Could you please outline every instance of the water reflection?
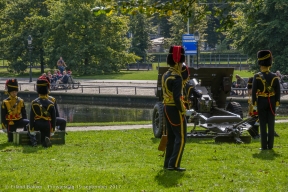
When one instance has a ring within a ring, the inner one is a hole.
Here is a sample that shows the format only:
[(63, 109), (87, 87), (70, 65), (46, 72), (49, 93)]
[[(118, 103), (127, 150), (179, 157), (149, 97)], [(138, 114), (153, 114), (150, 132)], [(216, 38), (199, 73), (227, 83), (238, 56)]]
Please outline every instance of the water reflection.
[(63, 104), (59, 104), (59, 112), (61, 117), (65, 118), (69, 122), (114, 122), (137, 121), (147, 121), (152, 119), (152, 114), (153, 110), (152, 109), (130, 108), (108, 107), (91, 105), (79, 105)]
[[(148, 121), (152, 120), (152, 115), (153, 109), (131, 108), (108, 107), (103, 106), (76, 104), (58, 104), (59, 112), (60, 116), (67, 120), (67, 122), (104, 122), (114, 122), (137, 121)], [(25, 106), (29, 118), (30, 110), (30, 106), (32, 105), (26, 103)]]

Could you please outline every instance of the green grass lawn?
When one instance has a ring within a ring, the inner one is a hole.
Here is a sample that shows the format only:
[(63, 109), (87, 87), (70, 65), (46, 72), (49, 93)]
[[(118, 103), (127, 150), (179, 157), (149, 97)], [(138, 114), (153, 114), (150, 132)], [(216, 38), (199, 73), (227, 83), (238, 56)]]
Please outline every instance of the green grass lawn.
[[(158, 70), (157, 72), (156, 68), (158, 65), (158, 63), (153, 63), (153, 70), (149, 70), (131, 71), (133, 70), (128, 71), (124, 70), (114, 74), (102, 75), (80, 76), (76, 74), (78, 73), (73, 73), (73, 78), (78, 79), (104, 79), (125, 80), (156, 80), (158, 76)], [(29, 78), (29, 73), (28, 69), (24, 74), (18, 75), (20, 74), (12, 74), (7, 72), (6, 68), (0, 68), (0, 76), (3, 77), (28, 78)], [(233, 77), (233, 81), (235, 81), (236, 80), (235, 75), (238, 74), (242, 77), (248, 77), (253, 76), (253, 73), (246, 70), (235, 70), (234, 73)], [(38, 78), (41, 74), (40, 69), (37, 68), (32, 70), (32, 74), (33, 78)], [(166, 67), (167, 67), (167, 63), (160, 63), (159, 66)], [(46, 74), (49, 71), (53, 71), (53, 69), (45, 69)]]
[(276, 130), (281, 136), (275, 139), (275, 147), (273, 151), (259, 151), (260, 141), (255, 139), (249, 144), (240, 144), (216, 143), (211, 139), (188, 139), (183, 156), (182, 165), (188, 170), (182, 173), (162, 170), (164, 157), (159, 156), (163, 153), (157, 150), (159, 139), (154, 138), (152, 130), (147, 129), (112, 131), (69, 132), (66, 137), (66, 145), (55, 145), (51, 148), (45, 149), (39, 146), (35, 148), (27, 146), (19, 146), (6, 143), (6, 135), (0, 133), (0, 157), (1, 165), (0, 170), (1, 176), (0, 191), (52, 191), (121, 191), (125, 192), (130, 191), (174, 191), (211, 191), (215, 192), (232, 191), (288, 191), (288, 142), (287, 123), (276, 124)]

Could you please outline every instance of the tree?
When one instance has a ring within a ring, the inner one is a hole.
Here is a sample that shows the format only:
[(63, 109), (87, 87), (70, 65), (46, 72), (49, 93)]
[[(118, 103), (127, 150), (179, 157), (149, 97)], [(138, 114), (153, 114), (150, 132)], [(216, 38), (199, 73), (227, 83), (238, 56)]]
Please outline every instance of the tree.
[(254, 65), (256, 58), (256, 54), (259, 50), (263, 50), (267, 49), (271, 50), (274, 58), (274, 63), (272, 66), (272, 71), (281, 70), (283, 74), (288, 72), (286, 65), (288, 61), (288, 46), (287, 48), (288, 41), (286, 37), (288, 34), (288, 26), (287, 22), (288, 16), (288, 6), (287, 1), (283, 0), (256, 0), (254, 1), (250, 1), (246, 4), (242, 4), (236, 12), (235, 23), (234, 27), (229, 30), (229, 36), (234, 42), (235, 47), (242, 50), (250, 56), (254, 69), (258, 69), (258, 65)]
[(133, 62), (140, 58), (135, 55), (128, 53), (130, 42), (125, 36), (129, 28), (128, 26), (129, 18), (126, 16), (119, 16), (113, 13), (108, 17), (104, 15), (100, 15), (95, 18), (91, 12), (91, 9), (95, 2), (94, 0), (86, 0), (80, 2), (76, 0), (66, 0), (62, 1), (52, 0), (45, 0), (41, 1), (37, 0), (12, 0), (4, 4), (0, 3), (0, 8), (4, 13), (0, 15), (1, 29), (0, 45), (5, 48), (5, 56), (8, 61), (10, 72), (15, 71), (18, 73), (25, 71), (29, 65), (29, 56), (27, 46), (27, 38), (30, 34), (33, 39), (33, 45), (32, 58), (34, 62), (39, 62), (47, 65), (51, 68), (56, 67), (56, 63), (60, 56), (63, 56), (69, 67), (74, 71), (88, 74), (119, 71), (121, 68), (125, 68), (127, 63)]
[(27, 43), (27, 39), (30, 34), (33, 39), (33, 43), (32, 60), (35, 62), (39, 61), (43, 64), (42, 42), (42, 38), (41, 34), (43, 29), (36, 21), (38, 17), (44, 17), (47, 13), (46, 7), (41, 0), (25, 0), (21, 1), (13, 0), (11, 1), (7, 1), (6, 4), (2, 7), (3, 11), (0, 17), (1, 26), (0, 31), (1, 36), (0, 41), (0, 45), (4, 48), (4, 52), (5, 58), (8, 62), (9, 66), (9, 71), (12, 72), (14, 71), (18, 73), (25, 71), (30, 64)]
[(146, 15), (137, 13), (139, 14), (134, 15), (130, 17), (130, 30), (132, 34), (132, 40), (131, 44), (130, 51), (141, 58), (140, 62), (146, 62), (148, 58), (147, 49), (148, 51), (149, 46), (151, 46), (149, 34), (151, 33), (151, 25), (149, 20), (148, 20)]
[(220, 20), (218, 16), (218, 12), (223, 9), (226, 5), (227, 4), (219, 4), (217, 5), (213, 4), (211, 0), (209, 0), (208, 3), (208, 10), (211, 11), (211, 14), (207, 15), (206, 20), (207, 18), (207, 27), (204, 31), (205, 34), (207, 34), (205, 37), (206, 40), (205, 45), (205, 49), (209, 48), (213, 48), (215, 49), (217, 45), (221, 43), (224, 40), (225, 36), (220, 30), (219, 30), (221, 26), (220, 24)]

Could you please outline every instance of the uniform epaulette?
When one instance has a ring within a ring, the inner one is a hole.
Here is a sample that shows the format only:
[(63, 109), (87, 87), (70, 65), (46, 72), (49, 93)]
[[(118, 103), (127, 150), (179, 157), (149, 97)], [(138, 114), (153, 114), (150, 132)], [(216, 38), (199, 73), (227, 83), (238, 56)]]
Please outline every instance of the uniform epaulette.
[(48, 96), (48, 99), (52, 101), (54, 104), (56, 99), (54, 97), (50, 96)]

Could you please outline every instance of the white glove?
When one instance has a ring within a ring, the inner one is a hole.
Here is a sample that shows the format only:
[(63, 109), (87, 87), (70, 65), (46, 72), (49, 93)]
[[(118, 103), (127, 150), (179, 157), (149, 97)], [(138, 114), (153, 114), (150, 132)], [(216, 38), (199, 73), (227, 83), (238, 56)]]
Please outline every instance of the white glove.
[(6, 128), (1, 130), (5, 133), (7, 133), (7, 129)]
[(184, 115), (188, 116), (191, 116), (194, 111), (193, 109), (189, 109), (191, 110), (186, 110), (186, 114)]
[(50, 135), (50, 137), (54, 136), (54, 132), (51, 132)]
[(35, 136), (36, 136), (36, 132), (34, 131), (30, 131), (30, 135)]
[(257, 106), (253, 106), (253, 110), (256, 110), (257, 112)]

